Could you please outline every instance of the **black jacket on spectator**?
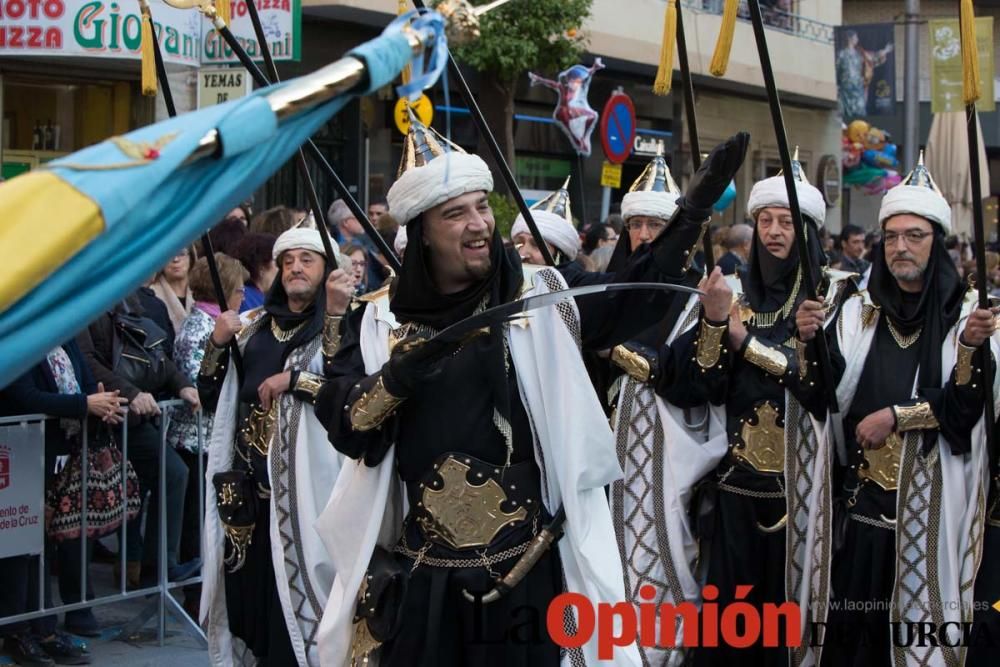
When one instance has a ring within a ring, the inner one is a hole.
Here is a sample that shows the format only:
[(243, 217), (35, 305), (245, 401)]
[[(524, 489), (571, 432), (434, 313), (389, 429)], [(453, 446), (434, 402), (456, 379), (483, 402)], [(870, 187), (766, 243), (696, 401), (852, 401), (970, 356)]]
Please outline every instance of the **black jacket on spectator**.
[[(87, 417), (87, 395), (97, 391), (95, 380), (76, 341), (71, 340), (62, 346), (70, 359), (82, 393), (73, 395), (60, 394), (49, 364), (44, 359), (14, 381), (0, 392), (0, 415), (5, 416), (42, 413), (56, 417), (81, 419)], [(46, 423), (45, 442), (47, 452), (56, 456), (69, 453), (65, 436), (57, 423), (51, 422)]]
[(731, 275), (736, 274), (738, 269), (745, 264), (742, 258), (733, 252), (729, 251), (718, 258), (717, 263), (721, 270), (723, 275)]

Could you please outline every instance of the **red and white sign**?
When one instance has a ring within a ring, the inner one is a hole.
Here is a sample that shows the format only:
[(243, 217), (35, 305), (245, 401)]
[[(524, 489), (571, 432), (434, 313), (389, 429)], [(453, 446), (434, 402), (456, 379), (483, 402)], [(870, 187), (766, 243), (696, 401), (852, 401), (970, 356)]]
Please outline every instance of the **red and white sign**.
[[(132, 59), (140, 59), (141, 31), (141, 16), (138, 3), (133, 0), (0, 0), (0, 56), (72, 56)], [(196, 9), (176, 9), (159, 0), (150, 0), (151, 14), (164, 61), (170, 64), (193, 66), (204, 64), (238, 63), (238, 59), (204, 17)], [(256, 0), (262, 27), (275, 60), (298, 60), (300, 56), (301, 0)], [(262, 59), (245, 0), (233, 0), (231, 31), (254, 60)]]

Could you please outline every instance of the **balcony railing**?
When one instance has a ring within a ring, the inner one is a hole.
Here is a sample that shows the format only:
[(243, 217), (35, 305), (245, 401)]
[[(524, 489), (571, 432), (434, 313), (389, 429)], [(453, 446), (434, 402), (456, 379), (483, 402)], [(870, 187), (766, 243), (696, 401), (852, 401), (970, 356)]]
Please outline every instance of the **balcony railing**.
[[(786, 11), (784, 7), (791, 4), (782, 0), (761, 0), (761, 11), (764, 23), (768, 27), (789, 34), (820, 43), (833, 45), (834, 40), (834, 26), (829, 24)], [(682, 0), (682, 6), (697, 13), (722, 15), (724, 0)], [(750, 16), (746, 1), (742, 0), (740, 4), (738, 16), (740, 20), (749, 22)]]

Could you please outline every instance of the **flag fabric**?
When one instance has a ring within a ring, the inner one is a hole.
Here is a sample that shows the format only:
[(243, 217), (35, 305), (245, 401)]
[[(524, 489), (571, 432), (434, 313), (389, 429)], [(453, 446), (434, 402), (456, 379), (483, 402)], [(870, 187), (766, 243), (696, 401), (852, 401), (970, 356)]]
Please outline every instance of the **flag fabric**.
[[(189, 244), (264, 183), (315, 132), (355, 96), (367, 94), (391, 82), (414, 56), (398, 21), (391, 24), (382, 35), (346, 54), (366, 63), (365, 87), (279, 122), (266, 96), (280, 87), (296, 86), (296, 79), (257, 91), (252, 96), (169, 119), (87, 148), (48, 164), (46, 169), (23, 175), (0, 186), (0, 300), (0, 388), (9, 383), (58, 345), (67, 340), (164, 266), (179, 249)], [(184, 164), (203, 137), (213, 129), (218, 132), (223, 155)], [(433, 24), (437, 40), (443, 40), (443, 22), (437, 14)]]

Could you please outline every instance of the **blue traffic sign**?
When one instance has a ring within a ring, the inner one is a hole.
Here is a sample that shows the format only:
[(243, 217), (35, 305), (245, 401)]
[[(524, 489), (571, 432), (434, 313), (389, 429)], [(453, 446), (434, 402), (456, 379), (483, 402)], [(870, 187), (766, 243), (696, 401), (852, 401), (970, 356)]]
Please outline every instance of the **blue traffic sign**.
[(633, 149), (633, 143), (636, 132), (636, 120), (634, 106), (630, 98), (620, 90), (612, 94), (605, 105), (601, 120), (601, 139), (605, 154), (609, 162), (616, 164), (621, 164), (628, 158)]

